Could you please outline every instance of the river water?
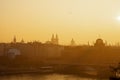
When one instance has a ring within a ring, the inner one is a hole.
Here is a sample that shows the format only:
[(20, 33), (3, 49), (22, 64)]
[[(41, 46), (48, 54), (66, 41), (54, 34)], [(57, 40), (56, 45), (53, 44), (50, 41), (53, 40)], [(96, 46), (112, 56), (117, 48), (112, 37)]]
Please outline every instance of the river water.
[(107, 79), (97, 79), (87, 78), (83, 78), (79, 76), (72, 75), (68, 75), (56, 74), (49, 74), (45, 75), (35, 74), (19, 74), (15, 75), (6, 75), (0, 76), (0, 80), (109, 80)]

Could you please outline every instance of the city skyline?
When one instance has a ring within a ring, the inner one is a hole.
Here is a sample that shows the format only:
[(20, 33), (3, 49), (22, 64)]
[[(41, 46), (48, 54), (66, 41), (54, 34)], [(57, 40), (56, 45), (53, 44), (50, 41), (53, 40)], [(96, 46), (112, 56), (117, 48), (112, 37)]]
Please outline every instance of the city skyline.
[(0, 42), (1, 43), (31, 43), (38, 42), (36, 43), (49, 44), (58, 45), (62, 45), (66, 46), (64, 45), (73, 46), (81, 46), (79, 45), (84, 46), (84, 45), (89, 46), (94, 46), (97, 41), (98, 40), (102, 40), (102, 42), (103, 42), (105, 46), (120, 46), (120, 42), (111, 43), (106, 40), (104, 40), (104, 39), (100, 37), (100, 34), (99, 37), (95, 39), (95, 40), (91, 42), (89, 41), (85, 43), (77, 43), (76, 45), (76, 40), (75, 42), (74, 38), (70, 38), (72, 39), (68, 41), (70, 43), (66, 44), (58, 43), (61, 42), (58, 34), (52, 34), (50, 39), (49, 39), (44, 42), (39, 41), (41, 40), (36, 40), (26, 41), (24, 38), (18, 39), (19, 38), (14, 35), (12, 39), (10, 40), (12, 41), (6, 42)]
[(94, 0), (67, 0), (51, 0), (53, 1), (45, 0), (18, 0), (11, 0), (13, 1), (5, 0), (0, 0), (0, 33), (1, 39), (0, 37), (0, 42), (9, 42), (13, 39), (11, 39), (15, 34), (18, 39), (18, 40), (25, 39), (25, 41), (29, 41), (40, 40), (40, 42), (45, 42), (51, 38), (51, 34), (56, 33), (59, 35), (60, 40), (60, 44), (70, 44), (71, 39), (74, 38), (76, 44), (86, 44), (88, 41), (92, 43), (94, 41), (98, 38), (98, 35), (101, 35), (101, 38), (106, 41), (112, 44), (113, 43), (120, 42), (120, 31), (119, 33), (120, 27), (120, 9), (119, 11), (120, 5), (119, 6), (120, 2), (119, 0), (102, 0), (98, 1)]

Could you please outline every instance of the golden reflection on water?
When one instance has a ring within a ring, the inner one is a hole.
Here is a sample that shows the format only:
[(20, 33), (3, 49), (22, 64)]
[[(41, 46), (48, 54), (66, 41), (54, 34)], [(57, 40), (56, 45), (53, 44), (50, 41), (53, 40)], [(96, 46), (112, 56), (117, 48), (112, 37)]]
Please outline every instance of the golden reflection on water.
[(4, 76), (0, 76), (0, 80), (98, 80), (96, 79), (86, 78), (82, 78), (78, 76), (68, 75), (52, 74), (46, 75), (32, 74), (23, 74), (19, 75), (10, 75)]

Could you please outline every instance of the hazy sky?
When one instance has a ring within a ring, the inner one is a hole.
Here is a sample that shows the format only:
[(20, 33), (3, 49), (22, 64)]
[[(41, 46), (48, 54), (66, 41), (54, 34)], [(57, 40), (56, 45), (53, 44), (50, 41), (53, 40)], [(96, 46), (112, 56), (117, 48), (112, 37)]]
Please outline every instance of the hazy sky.
[(112, 42), (114, 43), (119, 41), (120, 43), (120, 20), (116, 19), (120, 16), (120, 0), (0, 0), (0, 42), (10, 42), (15, 34), (19, 42), (23, 37), (25, 41), (40, 40), (38, 41), (44, 42), (48, 40), (50, 40), (51, 36), (53, 33), (57, 33), (59, 35), (60, 43), (63, 44), (69, 44), (71, 40), (71, 38), (74, 38), (77, 44), (87, 43), (88, 41), (92, 42), (95, 41), (99, 34), (104, 40), (106, 40), (111, 43)]

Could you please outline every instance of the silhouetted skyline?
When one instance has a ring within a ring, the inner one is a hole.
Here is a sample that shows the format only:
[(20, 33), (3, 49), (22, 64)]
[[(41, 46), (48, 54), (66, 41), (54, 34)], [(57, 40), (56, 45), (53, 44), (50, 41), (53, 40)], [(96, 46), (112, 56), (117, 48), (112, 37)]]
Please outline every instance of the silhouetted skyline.
[(36, 40), (26, 41), (26, 40), (22, 38), (23, 39), (18, 39), (15, 35), (13, 38), (10, 42), (0, 42), (1, 43), (34, 43), (35, 42), (45, 44), (51, 44), (58, 45), (62, 45), (66, 46), (64, 45), (69, 46), (81, 46), (79, 45), (84, 46), (85, 45), (90, 46), (94, 46), (96, 43), (97, 41), (99, 45), (99, 42), (101, 44), (102, 42), (102, 45), (111, 46), (120, 46), (120, 42), (112, 43), (108, 42), (102, 38), (100, 37), (96, 38), (95, 40), (91, 42), (89, 41), (85, 43), (79, 44), (81, 43), (75, 43), (77, 42), (73, 39), (75, 38), (70, 38), (72, 39), (68, 41), (68, 44), (63, 44), (58, 42), (62, 42), (60, 40), (62, 39), (60, 39), (58, 34), (52, 34), (50, 39), (49, 39), (44, 42), (39, 41), (41, 40)]

